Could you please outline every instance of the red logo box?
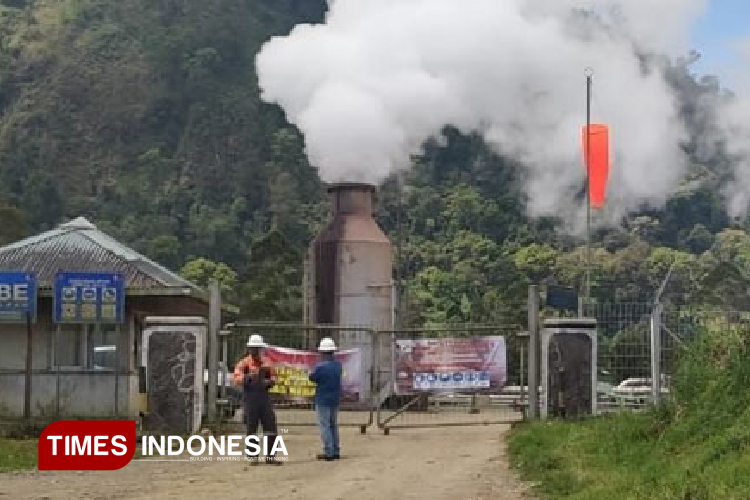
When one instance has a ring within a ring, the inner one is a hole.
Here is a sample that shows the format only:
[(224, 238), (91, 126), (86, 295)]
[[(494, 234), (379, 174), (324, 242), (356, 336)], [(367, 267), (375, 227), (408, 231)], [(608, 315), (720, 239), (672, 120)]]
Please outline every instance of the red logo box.
[(38, 445), (38, 466), (40, 470), (119, 470), (130, 462), (135, 455), (136, 443), (136, 421), (58, 421), (47, 426), (40, 437)]

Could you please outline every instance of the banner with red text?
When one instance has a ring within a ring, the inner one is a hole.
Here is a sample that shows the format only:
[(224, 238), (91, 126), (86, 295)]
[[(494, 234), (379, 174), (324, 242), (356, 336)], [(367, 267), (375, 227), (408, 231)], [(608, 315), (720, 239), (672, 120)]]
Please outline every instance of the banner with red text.
[(401, 394), (411, 394), (417, 392), (488, 392), (501, 389), (507, 381), (506, 347), (504, 336), (484, 336), (469, 338), (452, 338), (401, 340), (396, 340), (396, 393)]
[[(264, 356), (268, 357), (272, 363), (277, 374), (277, 383), (270, 391), (275, 401), (283, 403), (310, 404), (315, 392), (315, 384), (309, 381), (308, 377), (320, 359), (320, 354), (318, 353), (274, 346), (269, 346), (264, 351)], [(362, 376), (361, 351), (357, 349), (335, 352), (335, 358), (342, 363), (342, 402), (358, 402), (362, 391)]]

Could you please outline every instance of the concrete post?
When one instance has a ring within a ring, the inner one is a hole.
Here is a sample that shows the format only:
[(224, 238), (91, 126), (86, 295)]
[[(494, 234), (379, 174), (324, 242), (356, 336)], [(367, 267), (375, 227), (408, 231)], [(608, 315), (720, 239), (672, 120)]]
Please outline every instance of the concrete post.
[(540, 345), (539, 328), (539, 293), (537, 284), (529, 286), (528, 303), (528, 323), (529, 339), (528, 354), (529, 358), (528, 367), (528, 385), (529, 394), (528, 398), (529, 408), (529, 418), (539, 418), (539, 349)]
[(58, 418), (60, 415), (60, 404), (61, 380), (59, 356), (60, 332), (60, 327), (59, 323), (56, 327), (54, 343), (54, 363), (56, 378), (56, 386), (55, 401), (56, 407), (55, 414)]
[(661, 396), (661, 325), (663, 305), (657, 303), (653, 307), (650, 324), (651, 340), (651, 368), (652, 396), (654, 405), (660, 404)]
[(228, 393), (227, 384), (229, 379), (228, 366), (229, 362), (228, 357), (228, 338), (231, 333), (229, 330), (221, 330), (219, 334), (221, 338), (222, 355), (221, 353), (222, 371), (222, 384), (221, 397), (225, 399), (228, 398)]
[[(309, 271), (309, 263), (308, 258), (305, 258), (303, 262), (303, 318), (303, 324), (307, 325), (309, 321), (309, 278), (310, 280)], [(306, 337), (308, 332), (305, 332)]]
[(25, 373), (24, 400), (24, 418), (28, 421), (31, 417), (31, 399), (32, 393), (31, 389), (33, 366), (32, 367), (33, 357), (32, 351), (33, 343), (33, 330), (31, 314), (29, 311), (26, 318), (27, 334), (26, 359)]
[(121, 332), (120, 325), (118, 324), (115, 331), (115, 355), (114, 378), (114, 414), (117, 419), (120, 413), (119, 404), (119, 396), (120, 374), (121, 365), (120, 354)]
[(208, 358), (207, 418), (209, 422), (216, 422), (217, 398), (218, 372), (219, 347), (218, 338), (221, 322), (221, 299), (219, 285), (215, 280), (209, 286), (209, 299)]

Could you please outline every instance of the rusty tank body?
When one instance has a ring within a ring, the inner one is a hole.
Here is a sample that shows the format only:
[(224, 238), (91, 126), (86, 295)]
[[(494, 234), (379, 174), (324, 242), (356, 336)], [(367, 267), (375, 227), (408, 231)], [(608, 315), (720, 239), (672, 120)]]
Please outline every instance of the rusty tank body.
[[(339, 183), (329, 188), (333, 204), (331, 221), (313, 241), (309, 250), (306, 271), (306, 319), (308, 323), (368, 327), (390, 331), (394, 325), (394, 302), (392, 248), (391, 242), (372, 217), (375, 187), (369, 184), (353, 183)], [(333, 335), (341, 349), (358, 348), (362, 350), (363, 401), (367, 400), (380, 374), (390, 370), (390, 336), (384, 335), (375, 340), (367, 333), (354, 330), (340, 330)], [(317, 342), (322, 334), (318, 333), (309, 343)], [(373, 365), (374, 357), (378, 361)]]

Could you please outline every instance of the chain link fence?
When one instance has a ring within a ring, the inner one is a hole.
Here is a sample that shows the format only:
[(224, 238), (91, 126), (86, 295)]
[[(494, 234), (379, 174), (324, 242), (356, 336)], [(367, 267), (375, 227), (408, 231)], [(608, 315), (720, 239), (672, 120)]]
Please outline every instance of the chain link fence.
[(599, 348), (597, 357), (598, 369), (597, 406), (600, 412), (605, 412), (623, 408), (636, 409), (644, 407), (652, 400), (651, 384), (651, 321), (653, 309), (652, 305), (647, 303), (603, 303), (589, 305), (584, 308), (584, 314), (597, 320), (598, 341)]
[[(529, 338), (524, 325), (513, 323), (489, 325), (460, 325), (392, 330), (378, 330), (363, 326), (338, 326), (247, 322), (228, 325), (221, 335), (219, 405), (224, 422), (242, 424), (242, 394), (232, 381), (234, 366), (247, 352), (246, 343), (250, 335), (260, 333), (275, 352), (280, 383), (273, 393), (280, 427), (317, 425), (313, 402), (314, 386), (306, 379), (317, 358), (315, 351), (322, 337), (332, 337), (338, 346), (345, 373), (344, 394), (340, 415), (340, 425), (358, 427), (363, 432), (374, 423), (386, 433), (395, 428), (478, 425), (509, 423), (525, 418), (528, 405), (528, 386)], [(653, 305), (648, 303), (600, 303), (584, 306), (583, 315), (597, 319), (598, 346), (597, 405), (599, 412), (644, 409), (653, 403), (655, 392), (662, 399), (670, 398), (670, 381), (677, 369), (681, 354), (695, 340), (708, 333), (750, 327), (750, 313), (716, 309)]]
[[(692, 307), (669, 305), (663, 307), (647, 303), (603, 303), (589, 305), (584, 308), (585, 315), (596, 318), (599, 338), (598, 407), (601, 412), (626, 409), (631, 410), (642, 409), (653, 403), (654, 392), (658, 391), (661, 399), (670, 398), (670, 382), (677, 369), (681, 353), (704, 334), (711, 332), (716, 333), (750, 325), (750, 313), (724, 310), (719, 308)], [(658, 353), (652, 353), (652, 333), (656, 334), (654, 347), (658, 348)], [(653, 373), (655, 365), (660, 373)], [(658, 384), (653, 383), (658, 376)], [(658, 364), (652, 355), (657, 356)]]

